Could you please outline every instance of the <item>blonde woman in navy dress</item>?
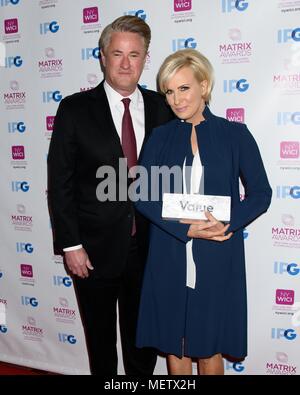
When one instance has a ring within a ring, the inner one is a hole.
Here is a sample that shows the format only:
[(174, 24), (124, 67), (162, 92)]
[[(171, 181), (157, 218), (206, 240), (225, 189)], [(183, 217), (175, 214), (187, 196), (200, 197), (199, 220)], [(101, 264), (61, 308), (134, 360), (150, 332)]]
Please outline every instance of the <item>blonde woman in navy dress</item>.
[[(140, 165), (145, 166), (150, 174), (152, 166), (180, 166), (183, 171), (182, 190), (177, 192), (171, 182), (170, 192), (200, 193), (210, 195), (231, 196), (231, 224), (225, 224), (215, 219), (210, 213), (206, 213), (207, 220), (173, 222), (162, 219), (162, 205), (161, 196), (165, 191), (158, 178), (156, 184), (161, 188), (159, 201), (137, 201), (137, 209), (151, 221), (150, 247), (144, 277), (137, 332), (137, 347), (153, 347), (166, 354), (170, 374), (192, 374), (192, 358), (198, 360), (198, 374), (224, 374), (222, 354), (244, 359), (247, 354), (247, 308), (243, 228), (268, 209), (272, 193), (256, 142), (244, 124), (232, 122), (212, 114), (208, 106), (213, 85), (213, 69), (207, 58), (194, 49), (185, 49), (168, 56), (160, 68), (158, 81), (160, 89), (177, 118), (154, 130), (144, 148)], [(239, 177), (243, 180), (246, 198), (240, 202)], [(188, 165), (192, 170), (187, 173)]]

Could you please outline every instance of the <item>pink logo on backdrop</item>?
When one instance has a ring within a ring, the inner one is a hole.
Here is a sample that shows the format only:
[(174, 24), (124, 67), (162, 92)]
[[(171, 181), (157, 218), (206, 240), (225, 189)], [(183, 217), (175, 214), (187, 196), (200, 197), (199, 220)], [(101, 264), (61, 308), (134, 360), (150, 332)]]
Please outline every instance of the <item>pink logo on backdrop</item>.
[(174, 0), (174, 11), (177, 12), (183, 11), (187, 11), (192, 9), (192, 0)]
[(24, 146), (12, 146), (12, 158), (15, 160), (24, 160), (25, 158), (25, 151)]
[(5, 34), (11, 34), (18, 33), (18, 19), (16, 18), (14, 19), (12, 19), (4, 20), (5, 32)]
[(83, 9), (83, 21), (85, 24), (98, 22), (99, 18), (98, 7), (89, 7), (91, 8), (87, 8)]
[(233, 121), (237, 122), (244, 123), (245, 117), (245, 112), (244, 108), (230, 108), (226, 110), (226, 117), (229, 121)]
[(288, 158), (292, 159), (299, 158), (299, 142), (291, 141), (284, 141), (280, 143), (280, 157), (283, 159)]
[(281, 216), (282, 222), (283, 224), (289, 226), (294, 226), (295, 223), (294, 218), (292, 215), (288, 214), (282, 214), (282, 218)]
[(23, 264), (20, 265), (21, 269), (21, 273), (22, 277), (26, 277), (31, 278), (33, 277), (33, 270), (31, 265)]
[(293, 305), (294, 303), (294, 290), (290, 290), (278, 289), (276, 291), (276, 304), (287, 305)]
[(55, 118), (54, 116), (47, 116), (46, 119), (46, 126), (48, 131), (52, 131), (53, 129), (54, 122)]
[(230, 39), (234, 41), (238, 41), (239, 39), (239, 42), (242, 38), (242, 34), (241, 31), (237, 28), (233, 28), (229, 29), (228, 35)]

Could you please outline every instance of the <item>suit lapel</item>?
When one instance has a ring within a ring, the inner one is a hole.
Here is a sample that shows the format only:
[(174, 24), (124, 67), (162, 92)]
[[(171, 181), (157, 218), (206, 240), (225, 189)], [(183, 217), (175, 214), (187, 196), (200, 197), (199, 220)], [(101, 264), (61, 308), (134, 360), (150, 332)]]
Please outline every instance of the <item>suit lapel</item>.
[(123, 153), (121, 143), (116, 129), (114, 124), (109, 105), (102, 81), (96, 88), (90, 91), (91, 98), (90, 109), (91, 115), (98, 125), (106, 144), (110, 144), (111, 148), (111, 152), (118, 158), (123, 157)]

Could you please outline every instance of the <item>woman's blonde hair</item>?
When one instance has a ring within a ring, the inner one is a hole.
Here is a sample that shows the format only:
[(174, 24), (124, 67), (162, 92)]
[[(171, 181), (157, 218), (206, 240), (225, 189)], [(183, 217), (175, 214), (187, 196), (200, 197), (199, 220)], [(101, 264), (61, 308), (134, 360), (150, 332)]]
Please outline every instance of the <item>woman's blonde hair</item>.
[(172, 78), (177, 71), (182, 68), (187, 67), (191, 68), (193, 70), (196, 80), (200, 83), (205, 80), (207, 81), (207, 90), (203, 97), (206, 103), (209, 103), (214, 83), (214, 73), (213, 68), (209, 60), (202, 54), (198, 51), (194, 49), (183, 49), (176, 52), (168, 56), (164, 61), (159, 70), (158, 77), (158, 83), (161, 93), (166, 94), (166, 85), (169, 79)]

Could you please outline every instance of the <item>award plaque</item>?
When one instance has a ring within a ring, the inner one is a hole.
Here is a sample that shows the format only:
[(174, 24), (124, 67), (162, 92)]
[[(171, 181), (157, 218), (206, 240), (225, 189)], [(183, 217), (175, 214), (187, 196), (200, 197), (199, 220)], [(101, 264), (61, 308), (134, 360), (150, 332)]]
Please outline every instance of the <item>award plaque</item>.
[(190, 219), (199, 219), (206, 220), (205, 211), (210, 212), (218, 221), (230, 222), (230, 218), (231, 196), (215, 196), (211, 195), (189, 194), (164, 193), (163, 198), (162, 218), (171, 220)]

